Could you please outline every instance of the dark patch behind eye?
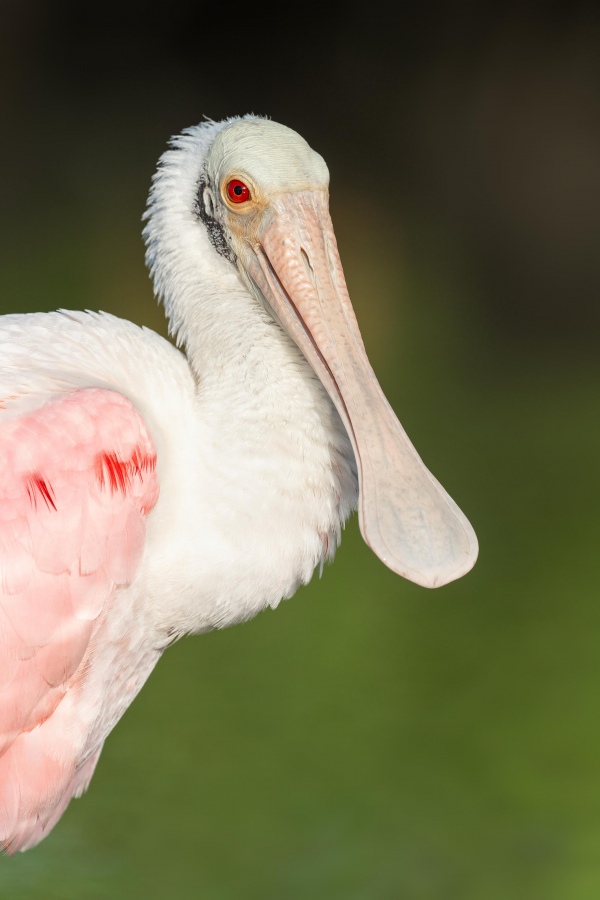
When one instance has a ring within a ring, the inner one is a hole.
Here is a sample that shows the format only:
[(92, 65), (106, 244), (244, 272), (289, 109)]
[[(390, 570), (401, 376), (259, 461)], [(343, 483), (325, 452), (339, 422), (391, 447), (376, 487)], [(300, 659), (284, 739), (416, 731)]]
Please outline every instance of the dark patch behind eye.
[(195, 212), (206, 228), (211, 243), (217, 252), (233, 264), (236, 262), (236, 256), (225, 238), (225, 234), (222, 226), (218, 221), (206, 212), (204, 201), (204, 191), (206, 187), (206, 181), (202, 178), (198, 184), (195, 208)]

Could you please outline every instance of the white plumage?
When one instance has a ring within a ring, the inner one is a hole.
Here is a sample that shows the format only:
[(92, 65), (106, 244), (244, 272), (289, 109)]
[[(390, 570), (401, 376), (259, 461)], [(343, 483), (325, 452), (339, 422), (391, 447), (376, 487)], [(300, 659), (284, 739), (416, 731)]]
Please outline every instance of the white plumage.
[[(0, 422), (19, 422), (19, 453), (30, 454), (31, 465), (21, 466), (14, 491), (14, 439), (0, 441), (9, 475), (0, 488), (2, 595), (0, 599), (0, 657), (10, 661), (9, 701), (0, 722), (5, 747), (0, 766), (0, 840), (8, 851), (32, 846), (53, 826), (71, 797), (86, 788), (105, 738), (143, 684), (165, 647), (182, 634), (233, 625), (292, 595), (336, 549), (343, 524), (357, 504), (359, 481), (361, 526), (368, 542), (391, 568), (429, 586), (460, 577), (475, 561), (477, 544), (469, 523), (420, 461), (382, 395), (366, 359), (345, 287), (327, 211), (328, 171), (322, 159), (294, 132), (266, 120), (249, 118), (202, 124), (175, 138), (154, 179), (144, 231), (149, 268), (184, 355), (154, 333), (108, 315), (62, 312), (0, 319)], [(45, 611), (52, 602), (61, 610), (36, 637), (20, 624), (22, 610)], [(46, 453), (43, 441), (59, 444), (60, 454)], [(72, 536), (73, 552), (66, 553), (62, 534)], [(247, 193), (240, 200), (231, 186), (239, 183)]]

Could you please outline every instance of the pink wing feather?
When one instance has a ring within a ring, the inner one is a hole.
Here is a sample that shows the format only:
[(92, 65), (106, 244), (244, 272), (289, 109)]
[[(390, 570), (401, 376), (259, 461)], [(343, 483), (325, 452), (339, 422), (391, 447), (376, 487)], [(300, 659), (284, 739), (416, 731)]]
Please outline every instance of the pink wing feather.
[(78, 690), (86, 676), (90, 639), (99, 616), (116, 588), (131, 583), (139, 566), (145, 541), (145, 518), (158, 499), (155, 450), (145, 425), (133, 404), (120, 393), (92, 387), (53, 399), (35, 412), (2, 423), (0, 430), (0, 848), (11, 852), (36, 844), (59, 818), (72, 795), (82, 793), (90, 779), (99, 751), (80, 758), (86, 740), (78, 716), (69, 712), (76, 709)]

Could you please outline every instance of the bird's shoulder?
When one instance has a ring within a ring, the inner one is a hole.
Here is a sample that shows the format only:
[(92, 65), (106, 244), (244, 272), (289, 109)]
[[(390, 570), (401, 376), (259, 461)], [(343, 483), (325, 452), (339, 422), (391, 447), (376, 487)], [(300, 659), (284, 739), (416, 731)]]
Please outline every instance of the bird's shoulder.
[(151, 330), (110, 314), (61, 310), (49, 313), (15, 314), (0, 317), (0, 421), (5, 421), (40, 407), (51, 397), (86, 387), (101, 387), (122, 392), (144, 415), (155, 416), (157, 406), (185, 400), (193, 395), (195, 388), (194, 380), (185, 356), (167, 340)]

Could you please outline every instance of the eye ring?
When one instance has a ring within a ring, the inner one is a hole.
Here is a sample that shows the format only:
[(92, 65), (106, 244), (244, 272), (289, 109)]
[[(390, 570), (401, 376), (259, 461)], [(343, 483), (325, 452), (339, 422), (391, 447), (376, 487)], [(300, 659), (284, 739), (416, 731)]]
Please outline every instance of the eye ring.
[(233, 179), (227, 183), (226, 190), (227, 196), (232, 203), (239, 204), (244, 203), (251, 199), (250, 191), (245, 183), (238, 179)]

